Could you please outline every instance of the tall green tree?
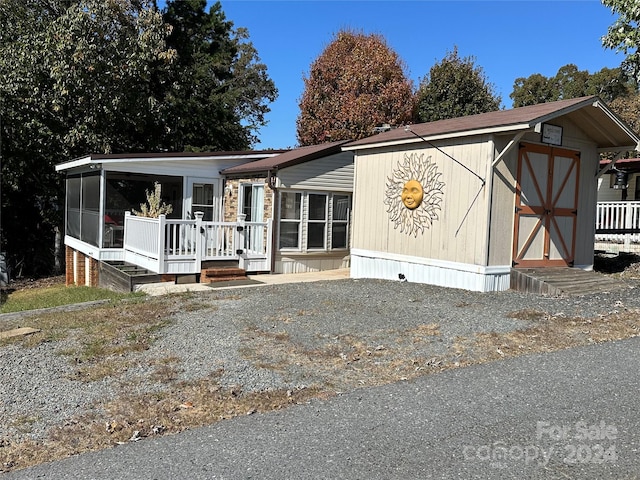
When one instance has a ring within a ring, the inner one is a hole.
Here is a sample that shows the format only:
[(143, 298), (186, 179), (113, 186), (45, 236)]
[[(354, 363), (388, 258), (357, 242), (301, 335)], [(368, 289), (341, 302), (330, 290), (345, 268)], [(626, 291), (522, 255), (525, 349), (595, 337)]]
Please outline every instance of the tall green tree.
[(159, 12), (142, 0), (80, 0), (0, 0), (0, 115), (2, 122), (2, 248), (7, 251), (14, 275), (48, 273), (53, 267), (56, 229), (60, 233), (63, 211), (63, 178), (53, 170), (56, 163), (90, 152), (115, 152), (146, 148), (145, 133), (160, 111), (150, 85), (151, 68), (161, 68), (171, 61), (173, 54), (163, 42), (168, 32)]
[(633, 90), (625, 75), (624, 71), (620, 68), (611, 69), (606, 67), (592, 74), (585, 70), (579, 70), (575, 64), (568, 64), (559, 68), (555, 76), (549, 77), (536, 73), (529, 76), (517, 78), (514, 83), (514, 87), (510, 97), (513, 101), (513, 106), (518, 107), (591, 95), (598, 95), (605, 101), (610, 102), (619, 97), (628, 95)]
[(303, 146), (332, 141), (363, 138), (372, 134), (375, 127), (382, 124), (402, 124), (411, 121), (413, 109), (413, 87), (405, 72), (406, 68), (399, 56), (389, 47), (381, 36), (344, 30), (338, 33), (311, 66), (309, 76), (304, 78), (305, 89), (299, 102), (300, 112), (297, 121), (297, 136), (299, 144)]
[(501, 96), (495, 94), (493, 85), (489, 83), (482, 68), (476, 65), (473, 57), (460, 58), (456, 47), (452, 52), (448, 52), (441, 62), (432, 66), (427, 76), (421, 81), (417, 95), (417, 116), (419, 122), (427, 122), (499, 110), (501, 101)]
[(602, 38), (602, 43), (605, 48), (611, 49), (621, 52), (626, 56), (621, 66), (632, 81), (637, 91), (640, 85), (640, 5), (637, 0), (602, 0), (602, 4), (611, 9), (613, 13), (618, 15), (617, 19), (608, 29), (607, 33)]
[(64, 197), (63, 178), (53, 170), (55, 164), (85, 154), (194, 149), (243, 149), (251, 145), (268, 109), (267, 103), (275, 98), (275, 89), (244, 30), (234, 30), (217, 3), (206, 14), (204, 1), (170, 2), (163, 16), (153, 0), (0, 0), (0, 138), (2, 142), (2, 225), (1, 248), (7, 252), (14, 276), (51, 273), (56, 253), (54, 238), (61, 235)]
[(171, 33), (167, 40), (168, 46), (177, 52), (176, 62), (169, 75), (160, 77), (158, 85), (165, 99), (166, 124), (163, 134), (172, 150), (239, 150), (248, 148), (257, 141), (256, 131), (266, 124), (265, 116), (269, 109), (268, 104), (277, 98), (277, 88), (268, 76), (266, 67), (260, 60), (256, 50), (248, 39), (248, 32), (244, 28), (233, 29), (233, 22), (227, 21), (219, 1), (206, 10), (206, 0), (170, 0), (163, 15), (165, 23), (171, 26)]

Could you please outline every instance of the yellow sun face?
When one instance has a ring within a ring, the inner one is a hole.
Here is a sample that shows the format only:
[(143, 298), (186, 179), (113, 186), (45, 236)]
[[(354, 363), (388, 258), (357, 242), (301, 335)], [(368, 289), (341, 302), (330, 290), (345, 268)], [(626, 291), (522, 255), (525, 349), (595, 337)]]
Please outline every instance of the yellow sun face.
[(404, 205), (408, 208), (412, 210), (420, 206), (423, 199), (424, 191), (421, 184), (416, 179), (412, 179), (405, 183), (402, 191), (401, 198)]
[(394, 224), (394, 228), (400, 228), (400, 231), (417, 237), (418, 232), (424, 233), (425, 228), (429, 228), (438, 218), (438, 212), (441, 208), (444, 183), (440, 181), (441, 174), (437, 169), (437, 165), (431, 161), (431, 157), (424, 158), (424, 154), (411, 153), (404, 156), (404, 161), (399, 162), (391, 177), (387, 177), (385, 203), (390, 220)]

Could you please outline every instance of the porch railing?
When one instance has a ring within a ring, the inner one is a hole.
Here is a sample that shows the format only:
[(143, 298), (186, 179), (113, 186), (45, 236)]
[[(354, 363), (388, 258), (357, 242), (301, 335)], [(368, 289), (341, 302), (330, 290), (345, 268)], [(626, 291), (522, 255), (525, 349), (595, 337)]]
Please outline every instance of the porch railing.
[(202, 213), (196, 212), (194, 220), (167, 219), (163, 214), (158, 218), (147, 218), (126, 214), (124, 222), (124, 257), (126, 262), (132, 263), (157, 273), (200, 273), (202, 262), (212, 260), (235, 260), (248, 256), (270, 256), (270, 222), (245, 222), (241, 219), (237, 222), (207, 222), (202, 220)]
[(628, 202), (598, 202), (596, 216), (596, 242), (609, 242), (622, 243), (626, 245), (640, 242), (640, 201), (632, 201)]

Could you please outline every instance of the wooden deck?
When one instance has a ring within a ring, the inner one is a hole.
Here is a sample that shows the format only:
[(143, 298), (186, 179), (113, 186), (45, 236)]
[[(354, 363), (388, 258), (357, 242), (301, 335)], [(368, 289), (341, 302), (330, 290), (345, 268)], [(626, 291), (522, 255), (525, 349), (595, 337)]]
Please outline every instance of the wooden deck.
[(629, 288), (625, 283), (594, 271), (587, 271), (576, 268), (545, 268), (511, 269), (511, 289), (531, 293), (551, 295), (581, 295), (610, 292), (622, 289)]

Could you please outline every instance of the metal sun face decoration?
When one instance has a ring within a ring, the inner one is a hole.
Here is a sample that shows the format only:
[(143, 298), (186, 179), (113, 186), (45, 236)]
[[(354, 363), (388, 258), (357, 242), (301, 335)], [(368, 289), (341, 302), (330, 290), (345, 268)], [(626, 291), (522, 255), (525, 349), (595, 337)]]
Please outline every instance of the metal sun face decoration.
[(431, 157), (424, 158), (424, 154), (411, 153), (413, 154), (405, 154), (403, 162), (399, 162), (391, 177), (387, 177), (385, 203), (390, 220), (394, 224), (394, 228), (416, 237), (419, 232), (424, 233), (425, 228), (429, 228), (438, 217), (438, 212), (441, 208), (444, 183), (440, 181), (441, 173), (437, 171), (437, 165), (431, 161)]

